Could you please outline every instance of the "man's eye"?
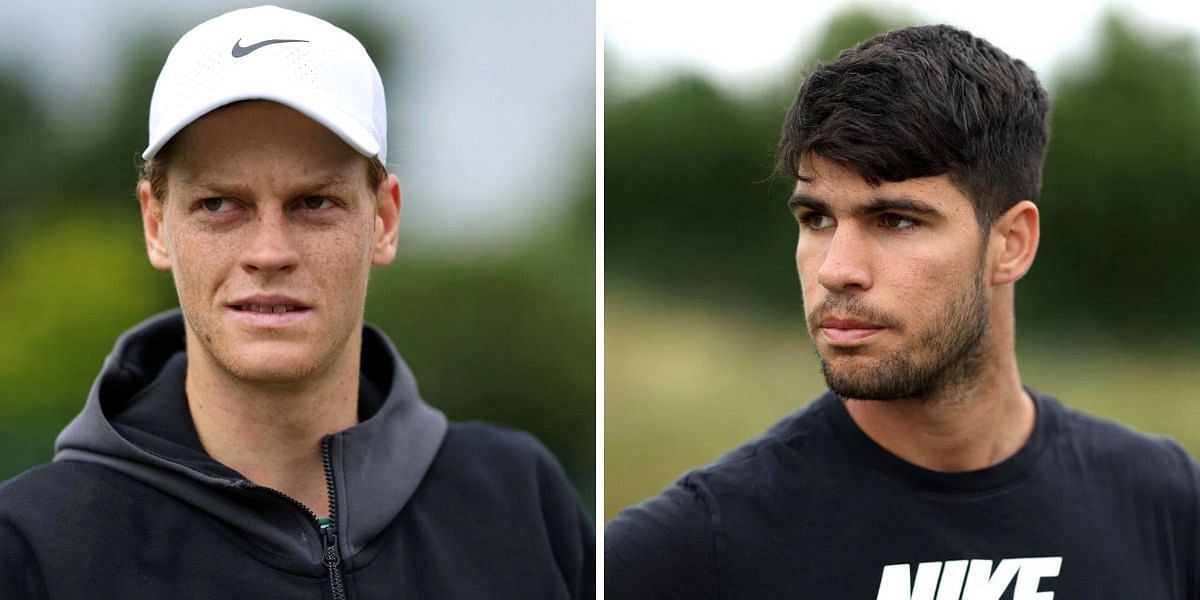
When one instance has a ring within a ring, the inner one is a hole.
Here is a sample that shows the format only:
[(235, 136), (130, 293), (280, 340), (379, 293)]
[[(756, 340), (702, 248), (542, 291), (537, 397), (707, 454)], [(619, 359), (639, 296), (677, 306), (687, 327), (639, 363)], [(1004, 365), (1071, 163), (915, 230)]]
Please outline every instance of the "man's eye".
[(817, 213), (808, 213), (800, 218), (801, 224), (811, 230), (823, 230), (834, 225), (834, 219), (830, 216)]
[(334, 203), (329, 198), (318, 196), (309, 196), (302, 199), (303, 206), (308, 209), (317, 210), (333, 207)]
[(229, 199), (223, 198), (208, 198), (201, 201), (202, 206), (206, 211), (215, 213), (220, 212), (226, 212), (232, 209), (232, 203)]
[(914, 220), (900, 215), (887, 213), (881, 216), (881, 223), (886, 229), (901, 230), (913, 229), (918, 224)]

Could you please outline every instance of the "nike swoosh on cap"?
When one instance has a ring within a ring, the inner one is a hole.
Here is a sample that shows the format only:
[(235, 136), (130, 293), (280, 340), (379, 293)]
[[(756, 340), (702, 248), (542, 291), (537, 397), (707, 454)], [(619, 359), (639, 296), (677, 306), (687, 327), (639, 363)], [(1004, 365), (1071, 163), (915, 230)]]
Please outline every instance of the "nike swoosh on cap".
[(241, 39), (238, 39), (232, 49), (232, 56), (235, 58), (243, 57), (258, 49), (268, 45), (283, 43), (291, 43), (300, 42), (307, 43), (309, 40), (287, 39), (273, 39), (260, 42), (244, 47), (240, 45)]

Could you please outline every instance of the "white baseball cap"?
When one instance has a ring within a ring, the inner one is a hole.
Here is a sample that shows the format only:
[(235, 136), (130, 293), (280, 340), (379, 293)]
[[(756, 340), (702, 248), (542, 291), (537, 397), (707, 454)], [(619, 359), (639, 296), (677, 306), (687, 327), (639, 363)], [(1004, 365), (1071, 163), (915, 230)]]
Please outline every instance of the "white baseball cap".
[(358, 152), (386, 163), (386, 110), (384, 92), (379, 72), (359, 41), (344, 30), (316, 17), (270, 5), (232, 11), (204, 22), (185, 34), (170, 52), (155, 85), (149, 112), (149, 143), (142, 156), (149, 160), (178, 132), (207, 113), (233, 102), (253, 99), (274, 101), (295, 109), (328, 128)]

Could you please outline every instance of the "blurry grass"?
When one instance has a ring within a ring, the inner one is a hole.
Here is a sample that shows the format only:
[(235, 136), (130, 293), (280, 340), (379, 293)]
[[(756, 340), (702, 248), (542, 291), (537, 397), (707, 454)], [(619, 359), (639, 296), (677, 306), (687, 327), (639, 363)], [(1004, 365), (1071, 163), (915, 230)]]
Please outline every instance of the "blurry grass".
[[(663, 296), (611, 280), (607, 283), (605, 309), (605, 522), (625, 507), (657, 494), (687, 470), (707, 464), (813, 399), (825, 389), (797, 301), (795, 320), (762, 316), (749, 308), (713, 307), (700, 301)], [(1017, 349), (1024, 382), (1039, 391), (1056, 397), (1070, 406), (1180, 441), (1195, 456), (1200, 455), (1200, 349), (1195, 343), (1186, 351), (1176, 348), (1155, 350), (1090, 344), (1072, 340), (1045, 340), (1021, 333)]]

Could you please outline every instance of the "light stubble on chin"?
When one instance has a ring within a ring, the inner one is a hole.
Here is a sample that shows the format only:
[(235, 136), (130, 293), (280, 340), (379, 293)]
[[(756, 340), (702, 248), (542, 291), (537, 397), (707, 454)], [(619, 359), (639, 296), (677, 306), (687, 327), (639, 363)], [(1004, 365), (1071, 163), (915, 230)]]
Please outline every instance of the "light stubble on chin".
[[(872, 361), (860, 361), (852, 367), (834, 367), (830, 356), (826, 356), (814, 345), (827, 386), (841, 398), (884, 401), (906, 399), (929, 399), (956, 388), (968, 387), (978, 376), (987, 359), (987, 350), (984, 340), (990, 313), (990, 303), (982, 277), (976, 277), (973, 285), (968, 286), (939, 314), (933, 316), (930, 327), (898, 348)], [(828, 296), (810, 318), (810, 328), (815, 338), (819, 316), (834, 310), (839, 314), (862, 318), (886, 325), (894, 324), (895, 320), (865, 305), (858, 295)], [(831, 353), (843, 356), (857, 354), (856, 350), (830, 349)]]
[(188, 347), (189, 358), (197, 351), (203, 351), (215, 366), (240, 382), (257, 385), (285, 387), (297, 385), (327, 373), (340, 356), (350, 338), (343, 336), (333, 336), (321, 342), (320, 346), (307, 352), (276, 358), (250, 355), (245, 349), (236, 348), (230, 341), (218, 342), (211, 336), (194, 329), (200, 348)]

